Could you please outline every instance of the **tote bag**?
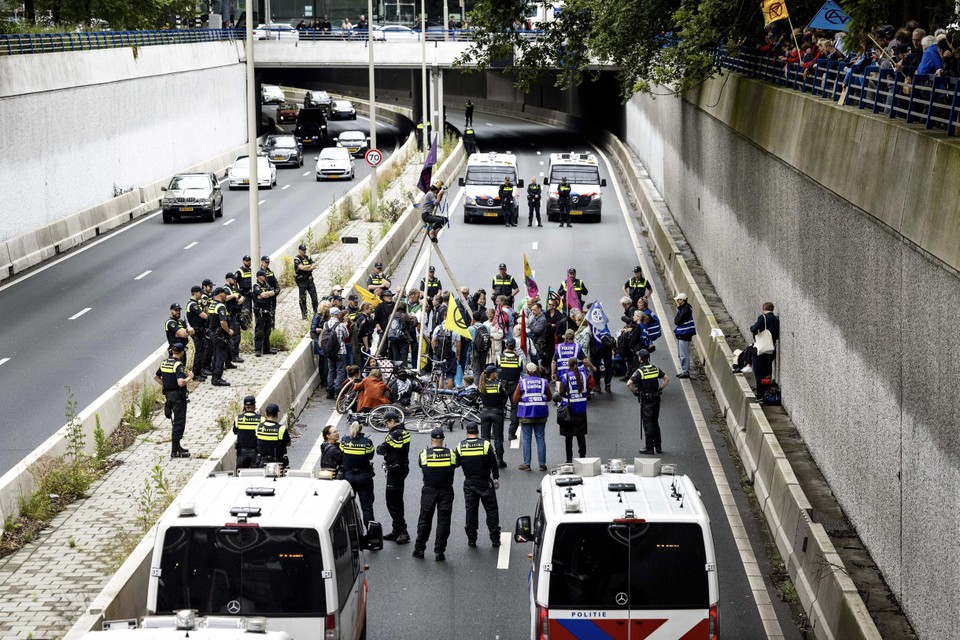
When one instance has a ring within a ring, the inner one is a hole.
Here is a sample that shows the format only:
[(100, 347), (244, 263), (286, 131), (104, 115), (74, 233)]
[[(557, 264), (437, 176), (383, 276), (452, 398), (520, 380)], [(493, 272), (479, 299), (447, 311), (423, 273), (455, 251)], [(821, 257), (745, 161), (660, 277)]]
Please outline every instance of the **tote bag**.
[(755, 347), (758, 355), (763, 355), (773, 353), (775, 350), (774, 340), (771, 332), (767, 328), (766, 316), (764, 314), (764, 330), (758, 333), (755, 338)]

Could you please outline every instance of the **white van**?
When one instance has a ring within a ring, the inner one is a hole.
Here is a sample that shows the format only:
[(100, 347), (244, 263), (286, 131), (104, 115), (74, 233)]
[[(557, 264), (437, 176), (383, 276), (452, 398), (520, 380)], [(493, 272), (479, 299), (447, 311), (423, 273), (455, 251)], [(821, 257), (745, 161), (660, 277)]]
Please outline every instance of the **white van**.
[(550, 155), (548, 171), (544, 184), (549, 186), (547, 202), (547, 218), (551, 221), (559, 220), (560, 211), (557, 188), (564, 176), (571, 189), (571, 219), (594, 218), (598, 223), (601, 219), (602, 201), (601, 187), (606, 187), (606, 179), (600, 178), (598, 159), (593, 153), (554, 153)]
[(486, 218), (504, 221), (499, 195), (499, 189), (505, 178), (509, 177), (514, 186), (514, 206), (519, 206), (521, 198), (520, 190), (524, 184), (522, 179), (518, 179), (516, 155), (509, 153), (491, 152), (484, 154), (475, 153), (469, 156), (464, 177), (459, 178), (459, 186), (465, 187), (464, 196), (464, 222), (468, 223), (477, 218)]
[(602, 466), (599, 458), (584, 458), (559, 468), (543, 479), (535, 515), (518, 518), (514, 540), (533, 543), (530, 578), (531, 640), (610, 638), (614, 640), (718, 640), (718, 576), (710, 522), (693, 481), (654, 459), (635, 459), (633, 466), (619, 459)]
[(180, 610), (194, 610), (201, 616), (265, 617), (269, 631), (284, 631), (297, 640), (316, 638), (326, 640), (358, 640), (366, 637), (367, 583), (365, 573), (364, 549), (382, 550), (382, 526), (374, 521), (364, 528), (352, 488), (346, 481), (312, 477), (305, 472), (292, 471), (280, 478), (274, 464), (263, 470), (240, 470), (240, 476), (216, 475), (188, 485), (158, 525), (147, 596), (147, 616), (168, 616)]

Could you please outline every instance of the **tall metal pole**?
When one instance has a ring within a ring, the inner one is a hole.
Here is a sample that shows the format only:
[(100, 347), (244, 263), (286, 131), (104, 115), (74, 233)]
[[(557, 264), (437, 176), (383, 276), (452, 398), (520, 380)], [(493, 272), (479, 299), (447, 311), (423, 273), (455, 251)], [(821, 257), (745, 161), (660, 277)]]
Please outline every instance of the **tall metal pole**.
[[(368, 58), (369, 92), (370, 148), (377, 148), (376, 104), (375, 99), (375, 77), (373, 25), (373, 0), (368, 0), (368, 14), (367, 18), (368, 40)], [(378, 205), (378, 182), (377, 167), (373, 166), (371, 172), (371, 201), (374, 213)]]
[(422, 67), (422, 115), (424, 127), (423, 132), (423, 145), (424, 159), (429, 151), (430, 143), (428, 132), (428, 120), (429, 116), (428, 105), (428, 96), (429, 90), (426, 63), (426, 23), (425, 0), (421, 0), (421, 31), (420, 35), (421, 39)]
[[(253, 39), (253, 0), (246, 0), (245, 4), (246, 14), (246, 36), (245, 47), (247, 90), (247, 130), (248, 140), (247, 149), (249, 168), (250, 254), (252, 264), (259, 268), (260, 242), (258, 176), (258, 151), (257, 128), (259, 117), (256, 110), (257, 107)], [(255, 330), (256, 317), (252, 313), (251, 328)]]

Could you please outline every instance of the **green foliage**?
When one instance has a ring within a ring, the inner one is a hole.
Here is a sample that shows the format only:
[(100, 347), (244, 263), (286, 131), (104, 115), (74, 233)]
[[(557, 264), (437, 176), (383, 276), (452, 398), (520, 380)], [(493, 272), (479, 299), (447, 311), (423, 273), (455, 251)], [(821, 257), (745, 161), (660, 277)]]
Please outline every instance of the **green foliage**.
[(121, 421), (139, 434), (148, 433), (153, 427), (152, 421), (161, 404), (161, 389), (151, 384), (146, 384), (132, 390), (133, 399), (128, 403)]
[(111, 447), (110, 442), (106, 435), (102, 426), (99, 414), (96, 414), (95, 419), (94, 442), (95, 440), (95, 459), (102, 464), (111, 453)]
[(82, 427), (82, 423), (78, 415), (76, 400), (69, 386), (65, 386), (67, 397), (65, 415), (67, 422), (67, 431), (66, 436), (67, 452), (74, 464), (79, 464), (84, 457), (85, 435)]
[(374, 233), (372, 229), (368, 229), (366, 236), (366, 244), (368, 253), (373, 251), (377, 243), (377, 240)]
[(281, 286), (285, 288), (290, 288), (295, 286), (295, 272), (292, 259), (288, 256), (283, 256), (281, 260), (282, 264), (282, 269), (279, 280)]
[(285, 351), (288, 350), (288, 345), (289, 337), (284, 329), (275, 328), (271, 331), (269, 343), (271, 348), (281, 351)]
[[(196, 12), (196, 3), (190, 0), (35, 0), (35, 8), (39, 23), (49, 30), (57, 31), (92, 30), (110, 29), (117, 30), (155, 29), (171, 28), (171, 17), (176, 15), (191, 16)], [(18, 28), (16, 32), (23, 32), (22, 28)]]

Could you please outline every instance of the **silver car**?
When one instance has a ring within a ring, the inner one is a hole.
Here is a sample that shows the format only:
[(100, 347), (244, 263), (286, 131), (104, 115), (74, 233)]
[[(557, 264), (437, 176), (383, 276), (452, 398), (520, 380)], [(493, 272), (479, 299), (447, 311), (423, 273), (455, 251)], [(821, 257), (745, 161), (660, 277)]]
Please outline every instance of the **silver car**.
[(223, 198), (219, 181), (214, 173), (188, 173), (175, 175), (167, 187), (162, 187), (164, 194), (161, 202), (163, 223), (167, 223), (186, 217), (200, 217), (209, 222), (214, 222), (216, 217), (223, 217)]
[(273, 135), (267, 136), (261, 148), (273, 164), (278, 165), (286, 165), (296, 167), (302, 166), (304, 161), (303, 154), (303, 146), (292, 133), (284, 135)]

